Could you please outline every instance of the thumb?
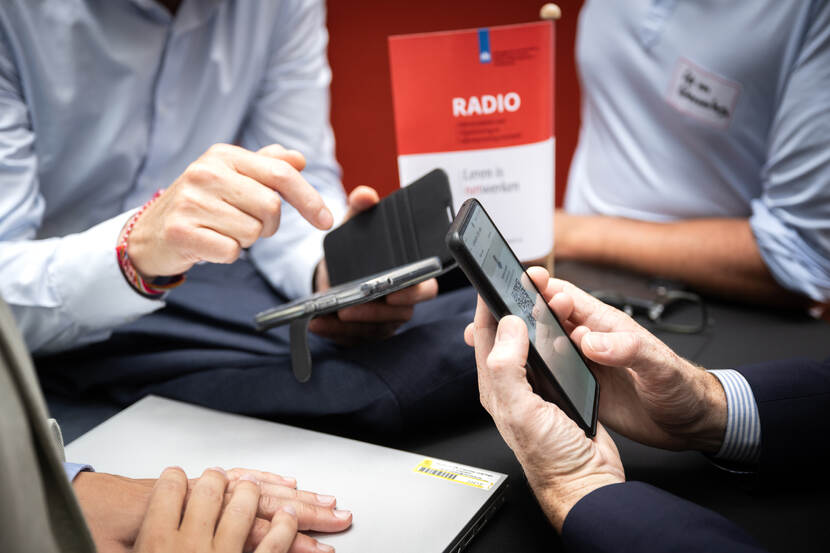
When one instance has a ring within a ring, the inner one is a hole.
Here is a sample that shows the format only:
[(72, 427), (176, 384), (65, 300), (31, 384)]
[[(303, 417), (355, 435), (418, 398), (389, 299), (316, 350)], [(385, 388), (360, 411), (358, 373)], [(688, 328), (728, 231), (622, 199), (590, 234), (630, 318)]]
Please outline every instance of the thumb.
[[(658, 370), (667, 366), (668, 360), (661, 349), (655, 346), (647, 336), (637, 332), (588, 332), (582, 338), (580, 346), (586, 357), (600, 364), (612, 367), (629, 367), (639, 373)], [(668, 349), (665, 345), (663, 349)]]
[(348, 210), (346, 215), (344, 221), (349, 219), (358, 213), (366, 210), (379, 203), (380, 199), (379, 195), (375, 189), (364, 185), (361, 185), (352, 190), (348, 197)]
[(528, 385), (525, 375), (524, 366), (527, 360), (528, 348), (528, 334), (526, 325), (520, 318), (511, 315), (503, 318), (499, 323), (493, 347), (487, 358), (487, 363), (494, 390), (501, 390), (508, 394), (519, 386), (525, 390)]

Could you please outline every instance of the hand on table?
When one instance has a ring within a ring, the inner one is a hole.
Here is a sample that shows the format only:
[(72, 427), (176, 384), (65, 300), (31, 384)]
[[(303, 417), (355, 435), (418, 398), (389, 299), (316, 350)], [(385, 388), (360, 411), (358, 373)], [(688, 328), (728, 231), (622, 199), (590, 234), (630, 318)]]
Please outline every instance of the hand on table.
[[(437, 281), (433, 278), (396, 292), (387, 295), (377, 300), (345, 308), (334, 313), (314, 318), (309, 325), (310, 330), (320, 335), (344, 344), (354, 343), (362, 340), (384, 338), (392, 335), (403, 324), (411, 318), (416, 304), (435, 297), (438, 291)], [(378, 203), (380, 198), (374, 189), (364, 186), (359, 186), (350, 193), (348, 200), (349, 209), (344, 221)], [(315, 275), (315, 291), (322, 291), (330, 288), (325, 258), (318, 265)]]
[[(156, 479), (132, 479), (103, 473), (80, 472), (72, 484), (99, 551), (118, 553), (129, 551), (133, 546), (146, 511)], [(266, 472), (237, 468), (227, 471), (228, 485), (225, 495), (225, 504), (230, 500), (231, 494), (243, 476), (248, 473), (258, 480), (261, 492), (255, 520), (249, 536), (247, 551), (254, 548), (267, 534), (272, 516), (283, 506), (292, 507), (297, 515), (298, 529), (338, 533), (351, 525), (351, 513), (336, 509), (336, 501), (334, 497), (296, 490), (294, 480)], [(291, 549), (292, 553), (307, 553), (329, 551), (328, 547), (305, 535), (298, 534)], [(194, 488), (197, 480), (189, 480), (188, 493)]]
[(294, 206), (304, 218), (320, 229), (329, 229), (333, 223), (333, 217), (319, 194), (300, 174), (306, 162), (299, 152), (272, 145), (255, 152), (227, 144), (217, 144), (210, 148), (184, 171), (176, 180), (138, 219), (129, 236), (127, 251), (134, 267), (145, 278), (175, 275), (185, 272), (197, 262), (231, 263), (237, 259), (242, 248), (250, 247), (258, 238), (274, 235), (279, 225), (282, 198)]
[(540, 504), (554, 527), (560, 532), (568, 512), (583, 496), (600, 487), (624, 481), (624, 471), (615, 445), (603, 427), (598, 425), (597, 434), (593, 440), (586, 437), (585, 433), (555, 405), (545, 401), (533, 392), (526, 378), (525, 365), (529, 346), (527, 328), (524, 322), (516, 316), (505, 317), (497, 325), (483, 301), (479, 298), (474, 322), (465, 329), (465, 342), (475, 347), (475, 351), (481, 403), (493, 418), (500, 433), (517, 457)]
[[(222, 471), (207, 469), (190, 490), (184, 472), (177, 468), (167, 468), (154, 485), (144, 519), (136, 541), (135, 551), (141, 553), (242, 553), (254, 522), (261, 493), (258, 481), (250, 475), (243, 476), (231, 492), (227, 491), (229, 481)], [(255, 549), (255, 553), (284, 553), (288, 551), (295, 539), (298, 521), (292, 507), (283, 507), (274, 514), (267, 532)], [(230, 492), (230, 497), (226, 502), (225, 495)]]
[(726, 425), (726, 397), (721, 385), (715, 376), (685, 360), (628, 316), (567, 282), (548, 278), (547, 271), (535, 266), (528, 271), (575, 342), (589, 361), (600, 386), (599, 418), (608, 427), (632, 439), (648, 445), (674, 450), (695, 449), (711, 453), (716, 453), (722, 444)]

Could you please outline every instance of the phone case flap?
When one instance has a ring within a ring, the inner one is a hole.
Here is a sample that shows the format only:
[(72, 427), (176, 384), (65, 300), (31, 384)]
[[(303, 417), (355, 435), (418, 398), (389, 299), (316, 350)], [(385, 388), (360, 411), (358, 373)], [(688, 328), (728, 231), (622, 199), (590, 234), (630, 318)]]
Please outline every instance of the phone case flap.
[(376, 206), (357, 215), (327, 235), (324, 240), (324, 248), (330, 283), (333, 286), (430, 257), (438, 257), (444, 267), (454, 262), (446, 246), (444, 238), (451, 222), (452, 214), (452, 198), (446, 172), (436, 169), (409, 185), (396, 191)]

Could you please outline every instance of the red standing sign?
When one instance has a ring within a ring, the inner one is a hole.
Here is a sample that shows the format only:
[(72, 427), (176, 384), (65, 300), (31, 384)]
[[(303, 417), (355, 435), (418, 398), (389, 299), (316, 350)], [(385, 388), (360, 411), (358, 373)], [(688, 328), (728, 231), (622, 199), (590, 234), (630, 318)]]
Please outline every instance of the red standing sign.
[(477, 29), (390, 37), (389, 45), (400, 179), (403, 185), (439, 166), (448, 173), (457, 209), (465, 199), (475, 196), (485, 205), (519, 256), (524, 259), (543, 258), (552, 248), (552, 224), (554, 169), (553, 102), (554, 76), (553, 24), (545, 22)]

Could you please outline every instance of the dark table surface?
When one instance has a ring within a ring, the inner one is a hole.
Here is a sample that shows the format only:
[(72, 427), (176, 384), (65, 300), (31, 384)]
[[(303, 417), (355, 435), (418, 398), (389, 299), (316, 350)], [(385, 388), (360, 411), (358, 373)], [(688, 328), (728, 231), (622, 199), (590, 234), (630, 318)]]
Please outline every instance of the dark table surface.
[[(612, 433), (620, 452), (628, 479), (644, 481), (718, 512), (740, 525), (771, 551), (818, 551), (830, 544), (830, 501), (827, 489), (775, 490), (758, 489), (750, 477), (732, 475), (716, 467), (700, 454), (692, 452), (671, 452), (650, 448)], [(410, 435), (389, 445), (506, 473), (511, 477), (506, 504), (469, 546), (469, 552), (526, 552), (560, 550), (559, 540), (539, 508), (515, 458), (483, 411), (482, 416), (427, 433)], [(703, 333), (688, 335), (654, 331), (658, 336), (681, 355), (707, 368), (726, 368), (744, 364), (790, 358), (822, 359), (830, 356), (830, 325), (803, 314), (748, 306), (707, 299), (709, 326)], [(109, 405), (89, 406), (80, 411), (67, 400), (51, 397), (48, 403), (69, 441), (118, 411)], [(557, 266), (557, 275), (578, 282), (582, 279), (584, 268), (562, 264)], [(793, 473), (793, 483), (802, 482), (811, 475)]]

